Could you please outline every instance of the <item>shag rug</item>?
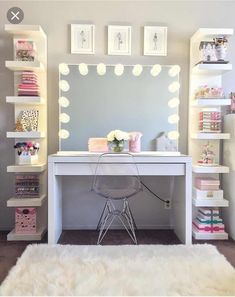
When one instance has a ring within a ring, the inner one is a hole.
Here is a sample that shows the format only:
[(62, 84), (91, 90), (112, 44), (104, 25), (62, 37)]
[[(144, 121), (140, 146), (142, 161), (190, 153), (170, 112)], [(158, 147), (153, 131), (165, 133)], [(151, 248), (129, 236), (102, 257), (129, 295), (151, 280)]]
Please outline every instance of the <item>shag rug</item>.
[(235, 270), (217, 250), (213, 245), (194, 245), (190, 246), (178, 245), (171, 245), (107, 246), (93, 246), (51, 245), (29, 245), (23, 254), (4, 281), (0, 289), (1, 295), (162, 295), (235, 295)]

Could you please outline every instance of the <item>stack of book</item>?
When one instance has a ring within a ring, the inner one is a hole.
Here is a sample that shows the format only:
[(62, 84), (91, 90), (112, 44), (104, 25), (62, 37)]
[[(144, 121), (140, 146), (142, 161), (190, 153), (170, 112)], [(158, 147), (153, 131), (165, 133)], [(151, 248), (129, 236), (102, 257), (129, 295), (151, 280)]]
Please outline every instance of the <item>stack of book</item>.
[(40, 96), (40, 90), (38, 84), (38, 79), (37, 74), (31, 71), (23, 71), (21, 75), (21, 82), (18, 86), (18, 96)]
[(197, 232), (204, 233), (219, 233), (224, 232), (224, 225), (223, 221), (220, 217), (218, 208), (199, 208), (197, 216), (193, 221), (193, 227)]
[(221, 112), (215, 111), (201, 111), (199, 114), (199, 128), (200, 132), (216, 132), (220, 133), (221, 131)]
[(16, 175), (15, 186), (15, 196), (19, 198), (29, 198), (33, 197), (35, 198), (39, 197), (40, 191), (40, 189), (39, 176), (35, 174), (28, 174), (26, 175)]

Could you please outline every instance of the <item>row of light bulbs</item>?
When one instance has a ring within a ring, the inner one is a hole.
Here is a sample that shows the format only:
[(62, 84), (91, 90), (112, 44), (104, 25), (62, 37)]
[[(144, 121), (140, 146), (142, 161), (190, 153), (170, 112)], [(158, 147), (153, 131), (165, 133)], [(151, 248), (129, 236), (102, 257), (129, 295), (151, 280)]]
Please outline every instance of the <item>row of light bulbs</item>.
[[(168, 86), (168, 90), (170, 93), (174, 93), (180, 89), (180, 83), (178, 81), (174, 81)], [(68, 82), (69, 81), (64, 80), (60, 80), (59, 83), (59, 88), (64, 92), (68, 92), (70, 88), (70, 86)]]
[[(179, 74), (181, 69), (179, 65), (174, 65), (169, 69), (168, 73), (170, 77), (174, 77), (178, 75)], [(160, 74), (162, 70), (162, 66), (158, 64), (154, 64), (156, 65), (153, 65), (150, 71), (151, 75), (155, 77)], [(78, 65), (78, 69), (81, 75), (85, 76), (89, 73), (88, 65), (84, 63), (82, 63)], [(68, 65), (66, 63), (63, 63), (59, 64), (59, 72), (63, 75), (68, 75), (70, 72)], [(120, 76), (124, 73), (125, 68), (123, 64), (118, 64), (114, 66), (114, 71), (115, 75)], [(133, 66), (132, 73), (134, 76), (140, 76), (143, 70), (143, 66), (139, 64), (137, 64)], [(101, 63), (97, 65), (97, 74), (101, 76), (102, 76), (106, 74), (106, 65), (103, 63)]]

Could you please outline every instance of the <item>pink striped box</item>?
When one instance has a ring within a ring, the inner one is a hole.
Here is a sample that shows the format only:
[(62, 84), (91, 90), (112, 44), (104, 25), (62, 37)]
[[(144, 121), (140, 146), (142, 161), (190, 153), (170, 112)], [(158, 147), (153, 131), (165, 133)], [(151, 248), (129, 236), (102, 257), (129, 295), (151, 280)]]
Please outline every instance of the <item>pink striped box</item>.
[(88, 148), (89, 152), (108, 152), (108, 143), (106, 138), (89, 138), (88, 144)]

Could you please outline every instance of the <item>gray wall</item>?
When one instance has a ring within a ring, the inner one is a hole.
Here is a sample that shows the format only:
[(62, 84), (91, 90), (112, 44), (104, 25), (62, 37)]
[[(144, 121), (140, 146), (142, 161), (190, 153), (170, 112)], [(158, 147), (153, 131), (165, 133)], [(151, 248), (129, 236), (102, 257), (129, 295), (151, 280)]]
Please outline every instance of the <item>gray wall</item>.
[[(48, 106), (49, 154), (58, 151), (58, 106), (57, 102), (58, 94), (58, 66), (59, 62), (76, 63), (85, 62), (90, 63), (105, 62), (103, 63), (150, 64), (156, 63), (165, 64), (179, 64), (182, 69), (181, 78), (180, 133), (181, 131), (180, 149), (184, 154), (187, 150), (187, 112), (188, 90), (189, 46), (189, 37), (200, 27), (235, 27), (234, 15), (235, 5), (234, 1), (118, 1), (53, 1), (11, 1), (0, 1), (0, 143), (0, 229), (9, 229), (13, 223), (13, 211), (6, 208), (6, 201), (12, 193), (13, 178), (12, 174), (6, 174), (6, 166), (13, 162), (14, 152), (12, 148), (14, 141), (5, 139), (5, 132), (13, 129), (13, 107), (5, 103), (5, 96), (13, 93), (13, 74), (4, 68), (4, 60), (12, 58), (12, 38), (4, 33), (3, 26), (7, 23), (6, 12), (11, 6), (20, 6), (24, 11), (25, 15), (24, 24), (40, 24), (48, 35)], [(69, 23), (90, 22), (96, 24), (96, 55), (70, 55), (70, 36)], [(168, 57), (152, 57), (142, 56), (143, 26), (152, 24), (168, 26)], [(133, 29), (132, 50), (132, 56), (107, 56), (107, 24), (131, 24)], [(82, 214), (82, 209), (89, 208), (89, 199), (78, 197), (81, 191), (86, 196), (86, 189), (74, 187), (71, 179), (65, 179), (64, 196), (66, 227), (73, 227), (87, 225), (84, 217), (79, 217), (79, 213), (73, 213), (68, 210), (73, 202), (73, 209), (78, 209)], [(144, 225), (167, 225), (170, 217), (162, 209), (162, 205), (150, 198), (140, 202), (136, 201), (135, 210), (139, 220)], [(225, 84), (228, 91), (235, 89), (234, 77), (234, 71), (225, 75)], [(231, 43), (230, 60), (235, 63), (235, 40), (233, 36)], [(95, 208), (89, 215), (95, 222), (98, 215)], [(142, 212), (143, 207), (150, 211), (149, 216)], [(163, 194), (168, 192), (163, 190), (162, 182), (159, 182)], [(159, 190), (158, 184), (154, 183), (155, 190)], [(80, 180), (81, 184), (85, 185), (88, 181), (84, 182)], [(169, 181), (165, 181), (166, 189)], [(151, 209), (157, 209), (155, 214)]]

